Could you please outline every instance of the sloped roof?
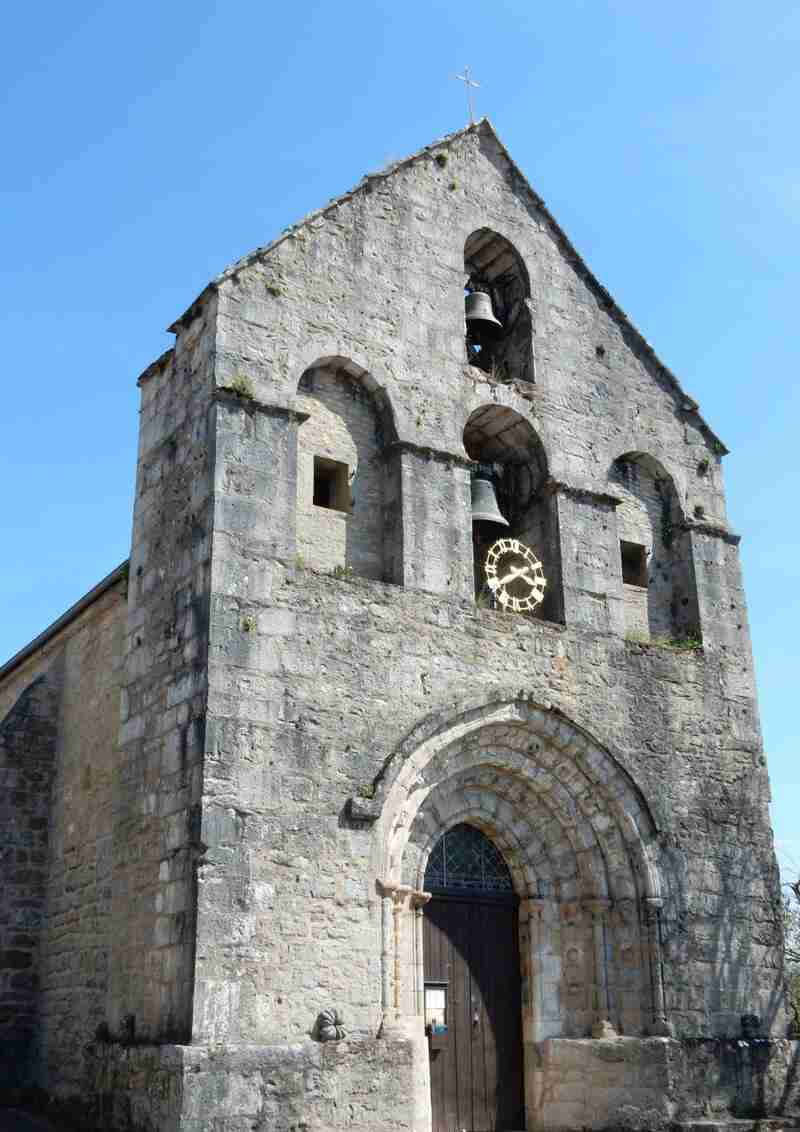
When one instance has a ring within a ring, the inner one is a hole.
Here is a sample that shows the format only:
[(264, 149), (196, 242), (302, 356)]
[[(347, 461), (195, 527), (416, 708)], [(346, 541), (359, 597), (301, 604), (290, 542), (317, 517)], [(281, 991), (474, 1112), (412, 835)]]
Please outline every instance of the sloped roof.
[(697, 401), (685, 392), (675, 375), (660, 359), (651, 345), (594, 274), (572, 244), (541, 198), (535, 191), (514, 161), (488, 118), (484, 117), (477, 122), (440, 138), (405, 158), (392, 163), (377, 172), (367, 174), (351, 189), (288, 227), (273, 241), (256, 249), (229, 265), (207, 285), (185, 312), (168, 327), (169, 331), (177, 333), (181, 326), (193, 316), (198, 305), (223, 282), (264, 257), (286, 240), (351, 199), (369, 184), (392, 177), (395, 173), (472, 132), (482, 132), (489, 135), (499, 148), (514, 174), (518, 189), (525, 193), (545, 219), (562, 253), (597, 298), (600, 305), (618, 325), (630, 334), (642, 353), (671, 387), (682, 410), (694, 414), (702, 431), (718, 454), (725, 455), (729, 450), (699, 413)]
[(126, 559), (53, 622), (46, 629), (0, 666), (0, 681), (37, 651), (44, 648), (53, 638), (119, 582), (127, 579), (130, 560)]

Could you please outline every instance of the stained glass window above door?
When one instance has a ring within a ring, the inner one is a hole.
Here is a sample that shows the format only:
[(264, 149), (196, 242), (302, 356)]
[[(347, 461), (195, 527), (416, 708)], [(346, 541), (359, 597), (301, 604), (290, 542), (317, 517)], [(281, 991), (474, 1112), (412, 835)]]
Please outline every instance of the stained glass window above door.
[(509, 892), (513, 890), (512, 879), (508, 868), (500, 852), (482, 832), (473, 826), (462, 823), (444, 833), (430, 854), (425, 874), (424, 885), (426, 890), (438, 889)]

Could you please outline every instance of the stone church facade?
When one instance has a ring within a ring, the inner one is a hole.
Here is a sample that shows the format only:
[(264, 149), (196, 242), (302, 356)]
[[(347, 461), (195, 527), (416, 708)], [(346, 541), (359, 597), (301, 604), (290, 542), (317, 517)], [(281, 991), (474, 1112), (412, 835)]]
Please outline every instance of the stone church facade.
[[(1, 852), (0, 1035), (5, 1086), (35, 1086), (81, 1108), (86, 1127), (153, 1132), (275, 1130), (656, 1128), (701, 1117), (784, 1112), (794, 1106), (794, 1058), (782, 974), (782, 918), (737, 537), (726, 520), (719, 441), (686, 393), (587, 268), (484, 120), (379, 173), (221, 274), (173, 325), (175, 344), (142, 375), (140, 435), (131, 558), (0, 671)], [(526, 565), (509, 567), (508, 596), (486, 584), (486, 548), (502, 539), (532, 551), (547, 582), (536, 610), (514, 609)], [(495, 525), (472, 521), (477, 472), (497, 508)], [(465, 292), (488, 301), (487, 325), (465, 329)]]

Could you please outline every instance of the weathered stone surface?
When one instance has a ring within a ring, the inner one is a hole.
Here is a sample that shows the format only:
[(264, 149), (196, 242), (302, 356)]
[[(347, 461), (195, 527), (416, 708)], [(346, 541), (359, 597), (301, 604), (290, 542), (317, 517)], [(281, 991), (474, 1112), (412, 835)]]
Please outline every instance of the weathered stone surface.
[(111, 799), (114, 777), (118, 774), (119, 678), (125, 588), (118, 583), (60, 633), (58, 643), (37, 651), (6, 677), (0, 686), (0, 770), (8, 790), (0, 799), (2, 854), (2, 897), (0, 919), (0, 950), (5, 951), (6, 971), (0, 957), (0, 1009), (7, 1020), (3, 1029), (29, 1032), (30, 1063), (19, 1051), (8, 1058), (5, 1083), (40, 1083), (52, 1064), (54, 1089), (69, 1093), (82, 1087), (81, 1047), (106, 1016), (111, 922)]
[(254, 1127), (286, 1132), (304, 1128), (312, 1132), (347, 1128), (351, 1132), (371, 1132), (375, 1129), (402, 1130), (411, 1128), (407, 1099), (414, 1092), (413, 1055), (409, 1042), (373, 1040), (322, 1045), (308, 1040), (290, 1045), (244, 1046), (234, 1049), (171, 1046), (130, 1048), (94, 1045), (89, 1052), (88, 1071), (94, 1100), (83, 1111), (84, 1126), (102, 1130), (113, 1128), (126, 1132), (250, 1132)]
[[(59, 1096), (86, 1094), (102, 1127), (153, 1132), (232, 1132), (247, 1128), (430, 1128), (428, 1053), (423, 1031), (421, 921), (426, 860), (443, 831), (462, 821), (478, 825), (504, 855), (518, 895), (526, 1102), (533, 1128), (655, 1128), (703, 1109), (794, 1105), (781, 962), (781, 911), (736, 535), (726, 527), (719, 440), (576, 255), (484, 122), (364, 185), (218, 278), (175, 325), (176, 345), (145, 373), (126, 627), (110, 594), (0, 684), (1, 717), (40, 675), (54, 691), (48, 718), (11, 713), (5, 728), (40, 753), (42, 774), (21, 805), (21, 831), (48, 846), (48, 863), (15, 858), (9, 874), (18, 894), (28, 885), (44, 927), (0, 935), (2, 994), (20, 997), (39, 1046), (29, 1061), (37, 1081)], [(509, 533), (534, 545), (548, 577), (547, 597), (533, 618), (501, 612), (486, 602), (472, 528), (469, 472), (476, 460), (493, 467)], [(464, 283), (491, 289), (506, 336), (479, 351), (464, 339)], [(347, 1039), (317, 1043), (316, 1018), (334, 1003), (346, 1018)], [(742, 1015), (757, 1015), (770, 1042), (738, 1054)]]

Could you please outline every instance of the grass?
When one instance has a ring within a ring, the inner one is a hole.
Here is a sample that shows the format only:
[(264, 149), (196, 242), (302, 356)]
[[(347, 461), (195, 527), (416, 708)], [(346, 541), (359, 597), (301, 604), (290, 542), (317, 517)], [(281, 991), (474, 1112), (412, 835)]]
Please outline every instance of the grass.
[(665, 635), (661, 636), (651, 637), (643, 633), (634, 631), (625, 634), (625, 642), (638, 644), (650, 647), (658, 647), (680, 652), (697, 651), (702, 649), (702, 640), (692, 633), (682, 637), (669, 637)]
[(252, 384), (247, 376), (240, 374), (236, 374), (232, 379), (228, 385), (223, 387), (229, 392), (242, 399), (251, 400), (254, 398), (255, 394)]

